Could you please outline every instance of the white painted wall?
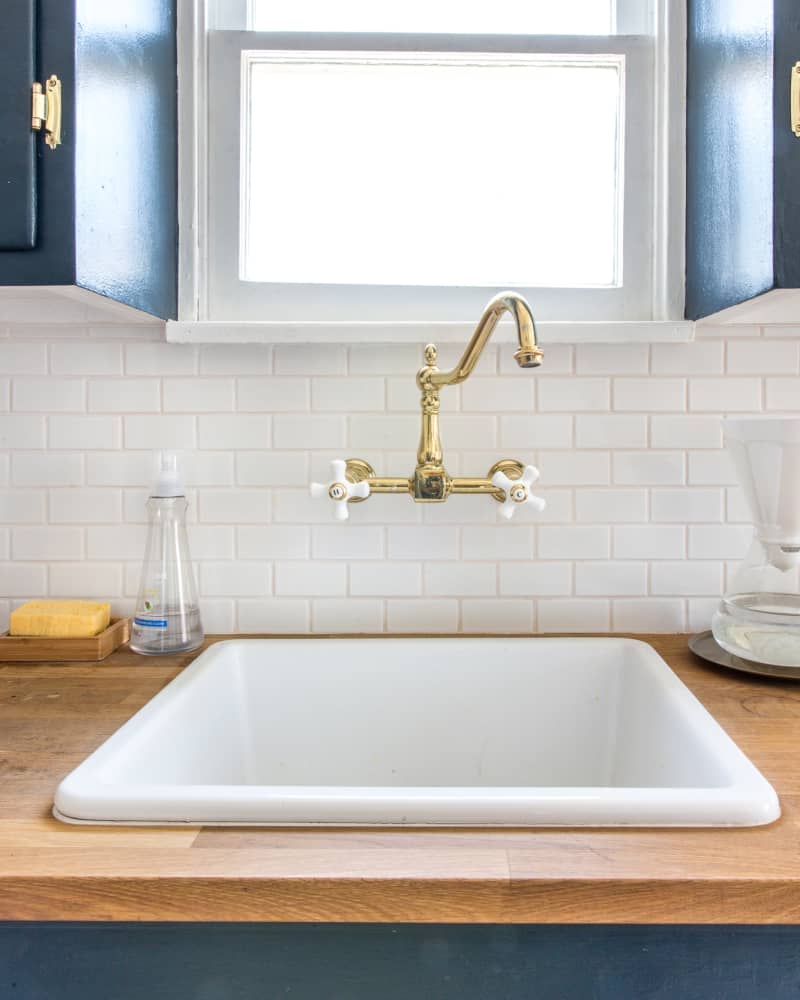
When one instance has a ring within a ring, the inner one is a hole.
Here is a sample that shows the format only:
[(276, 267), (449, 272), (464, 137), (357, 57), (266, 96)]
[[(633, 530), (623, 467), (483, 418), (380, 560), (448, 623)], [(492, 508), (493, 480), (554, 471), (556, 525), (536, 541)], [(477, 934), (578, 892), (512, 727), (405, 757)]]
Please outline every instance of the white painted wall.
[[(412, 470), (419, 428), (415, 374), (422, 352), (409, 346), (167, 346), (161, 326), (112, 325), (80, 304), (61, 302), (47, 311), (29, 300), (0, 301), (0, 625), (15, 602), (44, 595), (112, 598), (116, 612), (131, 613), (144, 543), (144, 507), (153, 447), (181, 447), (189, 452), (190, 532), (207, 631), (275, 631), (692, 630), (706, 628), (730, 566), (742, 553), (748, 536), (747, 515), (720, 440), (722, 413), (800, 412), (800, 326), (701, 328), (694, 344), (545, 346), (545, 367), (534, 373), (518, 370), (508, 348), (489, 348), (469, 383), (443, 392), (442, 431), (447, 465), (453, 473), (483, 475), (499, 457), (518, 457), (539, 465), (547, 512), (501, 523), (491, 500), (459, 496), (442, 505), (422, 506), (402, 497), (378, 496), (355, 508), (346, 526), (331, 522), (328, 506), (308, 499), (308, 479), (325, 477), (330, 457), (364, 457), (382, 473), (400, 475)], [(444, 368), (459, 352), (449, 345), (439, 359)]]

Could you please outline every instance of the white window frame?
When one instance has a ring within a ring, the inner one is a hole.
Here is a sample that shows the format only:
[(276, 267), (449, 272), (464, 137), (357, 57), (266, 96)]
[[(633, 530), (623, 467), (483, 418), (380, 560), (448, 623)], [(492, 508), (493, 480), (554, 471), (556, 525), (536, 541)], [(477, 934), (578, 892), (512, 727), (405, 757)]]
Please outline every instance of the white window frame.
[[(179, 341), (372, 341), (421, 341), (433, 332), (442, 341), (462, 339), (493, 290), (459, 289), (456, 299), (427, 289), (400, 289), (395, 305), (378, 318), (349, 308), (345, 291), (329, 306), (303, 309), (303, 286), (284, 286), (288, 294), (277, 305), (272, 285), (267, 313), (263, 285), (238, 281), (239, 221), (241, 51), (260, 49), (388, 50), (385, 39), (376, 45), (376, 36), (292, 36), (225, 30), (227, 24), (247, 23), (249, 0), (179, 0), (179, 89), (183, 114), (179, 139), (180, 217), (178, 322), (168, 324), (168, 339)], [(684, 0), (652, 0), (656, 35), (637, 36), (640, 18), (647, 15), (647, 0), (617, 0), (617, 28), (631, 34), (611, 36), (456, 37), (451, 46), (443, 46), (443, 36), (394, 37), (392, 48), (428, 51), (608, 52), (625, 53), (630, 76), (654, 80), (654, 88), (626, 88), (626, 128), (647, 128), (654, 140), (644, 157), (626, 142), (625, 279), (638, 268), (636, 286), (642, 294), (630, 296), (622, 289), (517, 289), (530, 298), (536, 314), (546, 317), (542, 332), (551, 340), (690, 340), (693, 326), (683, 320), (684, 267), (685, 59), (686, 16)], [(211, 313), (210, 296), (227, 304), (223, 312)], [(645, 249), (635, 220), (647, 220)], [(654, 60), (655, 70), (648, 73), (647, 60)]]

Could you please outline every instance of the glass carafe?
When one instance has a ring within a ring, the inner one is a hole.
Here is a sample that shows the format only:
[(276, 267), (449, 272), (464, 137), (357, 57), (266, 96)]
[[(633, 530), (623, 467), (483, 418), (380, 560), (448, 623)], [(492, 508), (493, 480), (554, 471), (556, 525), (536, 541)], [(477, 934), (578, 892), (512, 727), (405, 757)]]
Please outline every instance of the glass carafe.
[(754, 522), (754, 537), (746, 556), (733, 575), (719, 608), (712, 618), (712, 630), (717, 643), (732, 654), (766, 664), (800, 667), (800, 456), (800, 419), (790, 418), (727, 419), (724, 423), (726, 444), (732, 456)]

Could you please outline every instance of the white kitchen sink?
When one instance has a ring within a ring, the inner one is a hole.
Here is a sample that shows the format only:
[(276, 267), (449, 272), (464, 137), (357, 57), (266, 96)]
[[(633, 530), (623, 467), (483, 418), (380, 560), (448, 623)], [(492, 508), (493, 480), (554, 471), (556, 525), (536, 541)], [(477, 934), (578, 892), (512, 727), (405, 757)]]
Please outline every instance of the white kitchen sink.
[(71, 823), (309, 824), (744, 826), (766, 824), (781, 814), (774, 790), (649, 644), (614, 638), (344, 638), (340, 639), (255, 639), (223, 641), (205, 651), (62, 782), (55, 796), (55, 816)]

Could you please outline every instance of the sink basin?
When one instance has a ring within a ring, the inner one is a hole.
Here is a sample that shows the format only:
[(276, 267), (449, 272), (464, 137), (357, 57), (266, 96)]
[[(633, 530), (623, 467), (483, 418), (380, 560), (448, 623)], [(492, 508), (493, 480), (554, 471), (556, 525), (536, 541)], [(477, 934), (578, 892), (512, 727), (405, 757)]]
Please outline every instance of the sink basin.
[(210, 647), (68, 776), (57, 789), (54, 813), (67, 822), (111, 823), (452, 825), (745, 826), (769, 823), (781, 814), (775, 791), (653, 649), (645, 643), (627, 638), (515, 638), (257, 639), (225, 641)]

